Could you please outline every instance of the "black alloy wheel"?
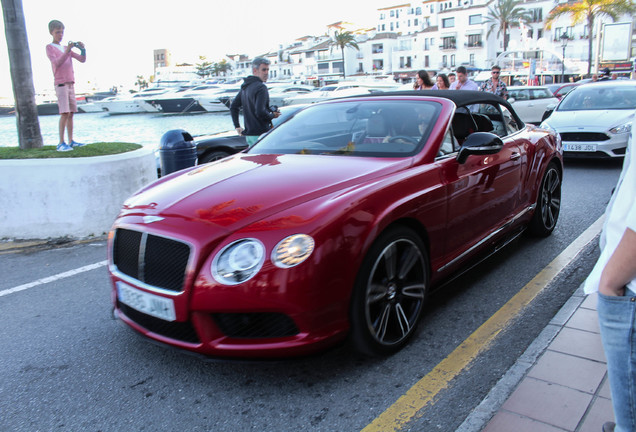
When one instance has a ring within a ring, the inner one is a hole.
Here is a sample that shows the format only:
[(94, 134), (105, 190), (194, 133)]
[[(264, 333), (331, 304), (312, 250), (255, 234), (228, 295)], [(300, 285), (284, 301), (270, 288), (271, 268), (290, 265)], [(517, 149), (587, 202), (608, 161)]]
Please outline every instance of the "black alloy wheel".
[(553, 162), (548, 167), (543, 177), (539, 192), (534, 214), (529, 226), (530, 234), (540, 237), (546, 237), (550, 235), (554, 229), (558, 220), (561, 204), (561, 191), (562, 181), (560, 172)]
[(207, 163), (221, 159), (226, 157), (230, 155), (231, 154), (224, 151), (214, 151), (210, 153), (203, 156), (198, 162), (198, 164), (202, 164)]
[(390, 354), (397, 351), (405, 345), (414, 332), (421, 316), (428, 286), (429, 272), (426, 250), (420, 238), (412, 230), (405, 227), (396, 227), (388, 230), (379, 237), (369, 251), (363, 262), (357, 279), (351, 307), (351, 338), (356, 349), (364, 354), (373, 356)]

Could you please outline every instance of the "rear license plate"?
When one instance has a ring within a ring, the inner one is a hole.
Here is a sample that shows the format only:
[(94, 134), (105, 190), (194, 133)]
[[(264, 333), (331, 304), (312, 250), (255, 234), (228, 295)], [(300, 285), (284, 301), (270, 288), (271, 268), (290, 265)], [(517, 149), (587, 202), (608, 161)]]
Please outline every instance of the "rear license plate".
[(173, 300), (146, 292), (133, 287), (122, 282), (118, 281), (116, 284), (119, 301), (143, 313), (168, 321), (175, 321), (176, 317)]
[(564, 144), (564, 151), (570, 151), (589, 152), (593, 152), (597, 151), (597, 145), (595, 144)]

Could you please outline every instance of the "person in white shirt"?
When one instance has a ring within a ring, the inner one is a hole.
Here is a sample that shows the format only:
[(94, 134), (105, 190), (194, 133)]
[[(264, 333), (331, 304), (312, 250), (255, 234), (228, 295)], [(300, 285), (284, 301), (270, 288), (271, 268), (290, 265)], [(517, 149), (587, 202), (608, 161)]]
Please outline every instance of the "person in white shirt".
[(456, 69), (457, 80), (450, 85), (450, 90), (471, 90), (478, 91), (479, 89), (478, 85), (467, 77), (467, 69), (463, 66), (461, 66)]
[(631, 432), (636, 430), (636, 153), (632, 150), (636, 137), (636, 121), (635, 119), (620, 178), (606, 211), (606, 218), (600, 240), (601, 253), (599, 259), (584, 284), (585, 293), (590, 294), (598, 291), (598, 313), (601, 336), (606, 357), (613, 406), (616, 423), (608, 422), (603, 425), (603, 432)]

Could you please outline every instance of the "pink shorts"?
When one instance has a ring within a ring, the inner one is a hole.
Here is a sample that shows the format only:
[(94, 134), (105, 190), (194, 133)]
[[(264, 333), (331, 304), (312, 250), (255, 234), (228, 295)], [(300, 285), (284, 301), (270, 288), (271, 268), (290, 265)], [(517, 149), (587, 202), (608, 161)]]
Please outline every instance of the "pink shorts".
[(73, 83), (66, 83), (62, 85), (56, 85), (55, 89), (58, 101), (59, 112), (60, 114), (74, 112), (72, 113), (78, 112), (76, 98)]

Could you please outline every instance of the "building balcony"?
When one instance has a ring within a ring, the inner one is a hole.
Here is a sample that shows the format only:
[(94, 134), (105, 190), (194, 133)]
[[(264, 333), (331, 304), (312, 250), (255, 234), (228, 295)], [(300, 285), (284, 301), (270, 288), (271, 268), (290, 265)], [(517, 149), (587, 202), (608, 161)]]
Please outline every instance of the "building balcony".
[[(556, 36), (553, 38), (553, 42), (561, 42), (561, 36), (557, 37)], [(574, 40), (574, 37), (568, 35), (567, 40), (572, 41)]]

